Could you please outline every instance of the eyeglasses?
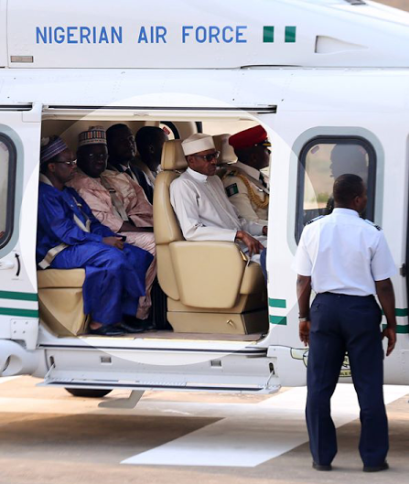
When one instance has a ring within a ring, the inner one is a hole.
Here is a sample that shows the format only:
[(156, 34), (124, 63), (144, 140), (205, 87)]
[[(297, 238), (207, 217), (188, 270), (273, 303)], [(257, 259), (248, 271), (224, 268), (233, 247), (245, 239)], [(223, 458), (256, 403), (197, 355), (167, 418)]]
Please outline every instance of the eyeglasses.
[(64, 164), (70, 166), (76, 166), (77, 164), (77, 160), (72, 160), (74, 161), (55, 161), (52, 163), (60, 164)]
[(218, 151), (214, 151), (216, 152), (205, 155), (194, 155), (194, 157), (203, 159), (204, 160), (208, 162), (210, 162), (215, 159), (217, 160), (219, 158), (220, 154), (220, 152)]

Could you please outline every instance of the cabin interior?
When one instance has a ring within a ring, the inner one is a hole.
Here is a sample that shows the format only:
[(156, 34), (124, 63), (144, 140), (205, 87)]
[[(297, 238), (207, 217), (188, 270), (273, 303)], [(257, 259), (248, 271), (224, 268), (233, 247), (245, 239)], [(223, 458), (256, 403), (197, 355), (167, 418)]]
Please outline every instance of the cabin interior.
[[(219, 175), (225, 171), (225, 165), (237, 162), (234, 151), (226, 142), (226, 134), (230, 135), (258, 124), (252, 119), (210, 119), (161, 121), (124, 119), (99, 119), (94, 115), (93, 119), (68, 116), (43, 120), (42, 137), (59, 135), (76, 153), (78, 134), (92, 126), (102, 126), (106, 129), (117, 123), (127, 124), (134, 135), (143, 125), (160, 126), (167, 132), (169, 140), (164, 146), (161, 166), (162, 170), (157, 177), (155, 184), (153, 209), (154, 213), (154, 233), (157, 246), (157, 279), (152, 292), (152, 315), (156, 330), (125, 336), (137, 338), (148, 338), (256, 341), (263, 337), (269, 330), (267, 292), (265, 282), (260, 266), (254, 262), (249, 263), (236, 244), (223, 242), (188, 242), (184, 239), (170, 202), (169, 186), (187, 167), (180, 141), (196, 132), (204, 132), (214, 136), (216, 147), (221, 153)], [(38, 271), (40, 317), (43, 323), (52, 333), (61, 338), (76, 336), (83, 338), (96, 337), (87, 333), (88, 319), (83, 312), (82, 287), (85, 277), (84, 269), (66, 270), (47, 269)]]

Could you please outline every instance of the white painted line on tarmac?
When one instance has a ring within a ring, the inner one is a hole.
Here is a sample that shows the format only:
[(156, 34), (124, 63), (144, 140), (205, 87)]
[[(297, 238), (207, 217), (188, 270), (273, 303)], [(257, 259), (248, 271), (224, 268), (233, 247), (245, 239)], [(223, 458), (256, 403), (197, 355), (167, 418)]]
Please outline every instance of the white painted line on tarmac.
[(10, 381), (14, 380), (18, 378), (20, 378), (20, 376), (13, 376), (11, 377), (0, 377), (0, 384), (9, 382)]
[[(262, 403), (252, 406), (252, 411), (246, 419), (245, 415), (226, 418), (166, 444), (124, 460), (121, 464), (143, 465), (234, 467), (255, 467), (269, 460), (279, 456), (307, 442), (308, 438), (304, 415), (306, 388), (295, 388), (273, 397)], [(338, 385), (332, 400), (332, 412), (337, 428), (359, 418), (359, 407), (353, 386), (348, 384)], [(397, 386), (385, 387), (385, 403), (388, 404), (409, 393), (409, 387)], [(255, 406), (260, 411), (255, 413)]]

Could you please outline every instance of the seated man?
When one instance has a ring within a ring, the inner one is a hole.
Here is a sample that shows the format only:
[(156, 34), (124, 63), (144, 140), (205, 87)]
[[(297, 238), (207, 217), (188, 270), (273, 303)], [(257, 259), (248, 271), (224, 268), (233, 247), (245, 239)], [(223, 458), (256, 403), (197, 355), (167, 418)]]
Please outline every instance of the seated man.
[(229, 138), (229, 144), (233, 147), (238, 159), (237, 163), (230, 165), (223, 177), (223, 183), (227, 194), (231, 203), (235, 206), (238, 211), (239, 215), (247, 220), (267, 225), (268, 215), (269, 195), (269, 191), (263, 175), (260, 170), (269, 166), (270, 154), (269, 148), (271, 145), (267, 137), (267, 133), (261, 125), (254, 127), (238, 133)]
[(263, 244), (253, 236), (267, 236), (267, 227), (253, 222), (248, 221), (239, 217), (233, 205), (229, 202), (222, 183), (219, 177), (215, 176), (217, 160), (219, 153), (215, 149), (212, 136), (203, 134), (195, 134), (183, 141), (182, 146), (188, 165), (187, 170), (177, 179), (173, 181), (170, 187), (171, 202), (186, 240), (195, 241), (238, 241), (243, 249), (251, 256), (258, 254), (264, 249)]
[[(152, 206), (147, 200), (141, 187), (127, 175), (106, 169), (108, 155), (104, 128), (93, 127), (79, 135), (79, 142), (77, 155), (79, 168), (69, 185), (77, 191), (90, 207), (95, 217), (102, 223), (121, 235), (125, 236), (128, 243), (148, 251), (155, 256), (156, 249), (153, 231), (153, 213)], [(154, 260), (147, 273), (146, 284), (146, 296), (142, 297), (140, 301), (137, 317), (142, 320), (148, 319), (151, 303), (151, 290), (156, 274), (156, 260)]]
[(135, 316), (138, 306), (138, 299), (145, 294), (145, 277), (153, 258), (148, 252), (124, 243), (116, 234), (97, 220), (84, 200), (71, 188), (65, 187), (65, 183), (73, 178), (76, 164), (73, 154), (59, 137), (54, 137), (44, 141), (41, 151), (41, 171), (39, 191), (38, 228), (36, 259), (40, 268), (68, 269), (81, 268), (85, 269), (86, 276), (83, 288), (84, 306), (84, 313), (91, 315), (92, 321), (90, 327), (91, 333), (103, 335), (118, 335), (135, 330), (121, 322), (124, 315)]
[[(168, 141), (168, 137), (164, 130), (158, 127), (150, 126), (144, 126), (138, 130), (135, 137), (136, 145), (139, 155), (131, 164), (139, 168), (144, 174), (147, 183), (154, 191), (155, 179), (160, 167), (162, 152), (164, 143)], [(150, 200), (152, 204), (154, 200)]]
[(117, 124), (112, 126), (107, 130), (106, 135), (109, 158), (108, 163), (108, 169), (124, 173), (138, 183), (142, 187), (149, 202), (153, 203), (153, 188), (147, 181), (143, 171), (135, 165), (136, 147), (134, 136), (128, 126), (124, 124)]

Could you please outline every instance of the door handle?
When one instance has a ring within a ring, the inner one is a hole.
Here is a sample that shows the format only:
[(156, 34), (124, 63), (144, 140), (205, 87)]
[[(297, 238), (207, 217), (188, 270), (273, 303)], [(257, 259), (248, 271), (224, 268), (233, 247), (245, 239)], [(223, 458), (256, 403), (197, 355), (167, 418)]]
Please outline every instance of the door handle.
[(15, 266), (15, 262), (13, 261), (0, 261), (0, 270), (9, 270), (14, 268)]

